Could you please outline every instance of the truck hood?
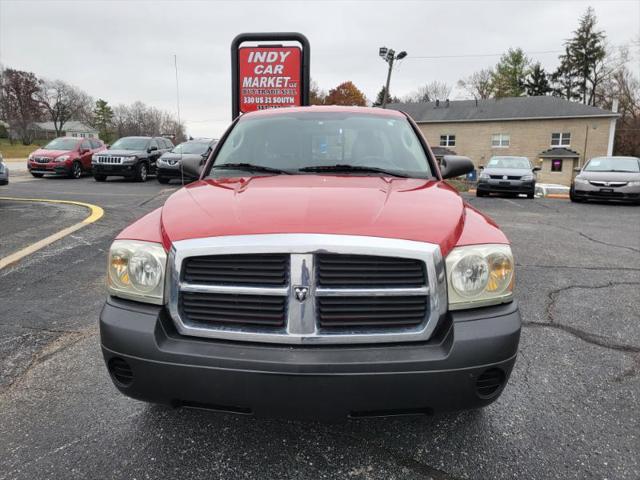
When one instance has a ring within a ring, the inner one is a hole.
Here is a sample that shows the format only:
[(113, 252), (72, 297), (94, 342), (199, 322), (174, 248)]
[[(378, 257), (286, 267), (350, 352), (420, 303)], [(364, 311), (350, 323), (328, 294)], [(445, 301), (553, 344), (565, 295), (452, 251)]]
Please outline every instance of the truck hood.
[(465, 206), (460, 196), (445, 183), (431, 180), (392, 178), (373, 176), (278, 175), (270, 176), (202, 180), (177, 191), (166, 201), (161, 214), (161, 226), (163, 241), (167, 246), (176, 241), (195, 238), (235, 235), (293, 233), (360, 235), (411, 240), (439, 244), (444, 255), (455, 245), (464, 228)]
[(99, 152), (103, 155), (112, 156), (146, 156), (147, 152), (144, 150), (117, 150), (109, 149)]

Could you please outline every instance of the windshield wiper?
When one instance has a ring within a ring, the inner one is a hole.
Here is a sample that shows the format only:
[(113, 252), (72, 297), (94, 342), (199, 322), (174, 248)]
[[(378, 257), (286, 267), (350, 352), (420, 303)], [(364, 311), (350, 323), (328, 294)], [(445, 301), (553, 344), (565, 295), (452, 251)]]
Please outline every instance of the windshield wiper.
[(337, 164), (335, 165), (329, 165), (309, 166), (298, 169), (299, 172), (352, 172), (377, 173), (404, 178), (410, 178), (410, 176), (405, 174), (399, 173), (376, 167), (359, 166), (346, 164)]
[(292, 173), (287, 171), (271, 167), (261, 165), (257, 165), (249, 163), (228, 163), (226, 164), (215, 164), (210, 168), (215, 169), (230, 169), (249, 170), (259, 172), (271, 173), (278, 174), (285, 174), (289, 175)]

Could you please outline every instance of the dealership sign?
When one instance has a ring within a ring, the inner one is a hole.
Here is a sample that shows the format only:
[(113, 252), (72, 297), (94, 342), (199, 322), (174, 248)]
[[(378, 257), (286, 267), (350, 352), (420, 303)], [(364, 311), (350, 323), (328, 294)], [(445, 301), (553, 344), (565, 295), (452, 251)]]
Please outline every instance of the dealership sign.
[[(303, 35), (296, 33), (255, 33), (238, 35), (232, 44), (232, 69), (233, 119), (240, 114), (263, 109), (308, 105), (309, 91), (309, 43)], [(243, 43), (264, 41), (279, 42), (298, 42), (302, 47), (277, 44), (260, 44), (256, 46), (239, 46)]]

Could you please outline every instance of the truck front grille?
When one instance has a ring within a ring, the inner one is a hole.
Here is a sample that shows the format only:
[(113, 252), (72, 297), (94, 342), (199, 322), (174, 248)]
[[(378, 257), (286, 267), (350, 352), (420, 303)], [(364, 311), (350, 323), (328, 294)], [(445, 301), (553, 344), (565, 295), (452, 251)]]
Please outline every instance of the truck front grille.
[(283, 254), (246, 254), (244, 255), (215, 255), (191, 257), (185, 260), (184, 271), (184, 280), (190, 283), (209, 285), (244, 285), (267, 286), (278, 286), (285, 285), (288, 281), (289, 255)]
[(284, 327), (286, 306), (284, 297), (261, 295), (217, 294), (203, 293), (192, 293), (184, 292), (180, 298), (180, 306), (186, 320), (207, 326), (222, 325), (252, 325), (274, 327)]
[(400, 240), (353, 236), (302, 234), (216, 237), (175, 242), (168, 263), (168, 309), (180, 334), (229, 340), (292, 344), (335, 344), (417, 341), (428, 340), (440, 318), (446, 311), (446, 290), (443, 260), (438, 245)]
[(318, 297), (318, 315), (320, 327), (332, 328), (365, 327), (391, 328), (395, 327), (417, 325), (425, 321), (428, 310), (428, 298), (424, 296), (386, 296), (382, 297)]
[(316, 256), (317, 268), (317, 283), (321, 286), (342, 288), (355, 287), (369, 288), (376, 287), (388, 288), (393, 287), (419, 287), (426, 284), (426, 274), (424, 262), (414, 259), (361, 255), (320, 254)]

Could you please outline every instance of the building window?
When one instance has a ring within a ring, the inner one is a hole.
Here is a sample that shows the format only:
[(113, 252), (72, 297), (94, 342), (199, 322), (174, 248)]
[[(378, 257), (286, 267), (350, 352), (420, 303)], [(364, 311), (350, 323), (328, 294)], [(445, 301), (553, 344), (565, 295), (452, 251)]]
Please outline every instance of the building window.
[(570, 140), (571, 134), (567, 132), (565, 133), (552, 133), (551, 138), (551, 146), (570, 146)]
[(440, 138), (440, 146), (447, 147), (451, 147), (455, 146), (456, 136), (454, 135), (441, 135)]
[(492, 137), (492, 147), (497, 148), (505, 148), (510, 146), (510, 135), (506, 134), (493, 134)]
[(552, 159), (551, 162), (551, 171), (554, 172), (560, 172), (562, 171), (562, 167), (563, 161), (562, 159)]
[(85, 134), (83, 133), (81, 133), (80, 136), (81, 138), (85, 138)]

